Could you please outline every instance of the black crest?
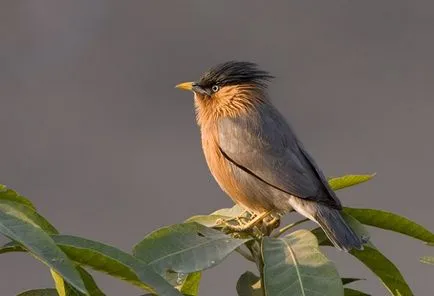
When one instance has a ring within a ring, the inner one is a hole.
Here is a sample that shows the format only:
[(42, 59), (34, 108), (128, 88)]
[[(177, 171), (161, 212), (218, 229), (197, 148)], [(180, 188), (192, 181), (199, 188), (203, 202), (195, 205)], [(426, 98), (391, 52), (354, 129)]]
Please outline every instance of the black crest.
[(251, 83), (256, 85), (260, 87), (266, 87), (267, 82), (274, 77), (267, 72), (259, 69), (255, 63), (249, 62), (229, 61), (218, 65), (205, 72), (200, 79), (199, 84), (204, 87), (210, 87), (215, 84), (223, 86), (224, 85), (231, 85), (238, 84)]

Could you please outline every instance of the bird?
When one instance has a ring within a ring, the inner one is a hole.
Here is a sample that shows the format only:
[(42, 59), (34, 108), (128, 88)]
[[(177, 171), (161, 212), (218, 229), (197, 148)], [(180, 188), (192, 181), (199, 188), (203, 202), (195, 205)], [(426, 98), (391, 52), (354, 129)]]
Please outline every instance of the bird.
[(244, 61), (227, 61), (212, 67), (201, 75), (197, 81), (177, 84), (176, 88), (193, 92), (196, 120), (200, 130), (203, 151), (209, 170), (223, 191), (237, 204), (251, 213), (259, 219), (263, 219), (273, 212), (280, 217), (293, 210), (318, 224), (335, 247), (348, 252), (352, 249), (363, 249), (364, 240), (351, 227), (342, 216), (342, 204), (329, 185), (323, 172), (295, 134), (293, 129), (274, 105), (267, 90), (274, 76), (259, 67), (256, 63)]

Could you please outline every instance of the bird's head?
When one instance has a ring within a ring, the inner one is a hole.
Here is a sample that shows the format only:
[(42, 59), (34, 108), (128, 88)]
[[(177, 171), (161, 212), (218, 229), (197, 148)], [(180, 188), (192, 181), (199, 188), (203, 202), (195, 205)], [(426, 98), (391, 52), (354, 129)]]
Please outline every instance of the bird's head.
[(247, 112), (258, 104), (263, 103), (266, 99), (265, 90), (268, 82), (272, 77), (268, 72), (258, 69), (256, 64), (249, 62), (244, 62), (230, 61), (218, 65), (210, 69), (202, 75), (198, 81), (181, 83), (175, 86), (180, 89), (192, 91), (194, 95), (197, 117), (199, 124), (209, 121), (216, 120), (223, 116), (236, 116), (243, 112)]

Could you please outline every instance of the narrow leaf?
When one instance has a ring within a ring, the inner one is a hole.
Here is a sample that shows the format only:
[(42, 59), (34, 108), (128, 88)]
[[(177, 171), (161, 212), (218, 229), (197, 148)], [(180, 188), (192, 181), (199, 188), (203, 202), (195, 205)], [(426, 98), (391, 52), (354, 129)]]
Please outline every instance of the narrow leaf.
[(367, 294), (360, 291), (349, 288), (345, 288), (344, 291), (344, 296), (370, 296), (370, 294)]
[(12, 242), (9, 242), (0, 247), (0, 254), (12, 252), (27, 252), (27, 250), (18, 243), (14, 241), (10, 241)]
[(333, 190), (339, 190), (348, 187), (356, 185), (361, 183), (366, 182), (373, 178), (376, 174), (369, 174), (367, 175), (347, 175), (339, 177), (333, 177), (328, 179), (328, 182), (330, 186)]
[(224, 208), (216, 211), (210, 214), (211, 215), (216, 215), (223, 216), (227, 217), (232, 218), (239, 216), (246, 212), (246, 210), (240, 206), (239, 205), (235, 205), (231, 208)]
[(237, 217), (243, 214), (249, 215), (242, 207), (238, 205), (235, 205), (231, 208), (225, 208), (215, 211), (212, 213), (208, 215), (198, 215), (188, 218), (185, 222), (185, 223), (194, 222), (201, 224), (208, 227), (214, 227), (218, 226), (217, 222), (220, 220), (225, 220)]
[[(105, 295), (99, 288), (91, 275), (83, 268), (77, 265), (76, 268), (80, 274), (85, 286), (89, 296), (103, 296)], [(26, 252), (28, 251), (24, 248), (18, 243), (14, 241), (12, 241), (0, 247), (0, 254), (2, 253), (13, 252)], [(68, 285), (68, 284), (63, 281), (63, 285)], [(52, 278), (55, 280), (55, 284), (56, 282), (56, 278), (54, 277)], [(49, 270), (53, 273), (54, 272), (55, 274), (55, 271), (51, 270)], [(79, 295), (83, 295), (85, 294), (81, 294)], [(58, 275), (57, 272), (56, 275)], [(72, 288), (67, 288), (70, 289)]]
[(247, 271), (241, 275), (237, 282), (236, 288), (238, 295), (239, 296), (264, 296), (263, 292), (261, 288), (261, 284), (260, 277), (249, 271)]
[(78, 270), (88, 292), (89, 296), (105, 296), (105, 294), (98, 286), (90, 273), (88, 272), (83, 268), (79, 266), (77, 266), (77, 270)]
[(217, 265), (238, 247), (250, 239), (236, 239), (219, 231), (209, 228), (197, 223), (187, 223), (185, 224), (178, 224), (162, 228), (155, 231), (146, 236), (142, 241), (135, 246), (133, 251), (134, 255), (150, 265), (159, 273), (164, 275), (168, 270), (180, 273), (189, 273), (203, 270)]
[(355, 278), (343, 278), (341, 279), (343, 284), (344, 285), (345, 285), (358, 281), (364, 280), (365, 279)]
[[(66, 282), (65, 282), (61, 276), (54, 271), (50, 270), (55, 283), (56, 289), (59, 296), (86, 296), (85, 294), (81, 293), (74, 288)], [(79, 266), (77, 266), (77, 270), (78, 270), (88, 292), (88, 296), (106, 296), (99, 288), (93, 278), (86, 270)]]
[(29, 207), (35, 211), (36, 211), (36, 209), (30, 200), (18, 194), (18, 193), (11, 189), (9, 189), (5, 186), (0, 184), (0, 200), (7, 200), (15, 202), (20, 203)]
[(39, 289), (29, 290), (21, 293), (16, 296), (59, 296), (56, 290), (57, 289), (48, 288), (46, 289)]
[[(58, 234), (57, 230), (42, 216), (38, 214), (33, 206), (27, 202), (28, 200), (23, 197), (19, 197), (14, 191), (8, 189), (0, 200), (0, 211), (14, 216), (42, 229), (49, 234)], [(56, 288), (60, 296), (66, 296), (85, 295), (66, 282), (63, 279), (55, 270), (51, 269), (50, 271), (56, 284)], [(0, 253), (3, 253), (19, 251), (25, 251), (25, 249), (19, 244), (15, 242), (11, 242), (0, 249)], [(2, 195), (0, 187), (0, 196)]]
[(298, 230), (282, 238), (271, 238), (265, 237), (263, 240), (262, 251), (264, 263), (264, 286), (267, 295), (317, 296), (318, 295), (343, 296), (344, 292), (341, 279), (333, 263), (326, 258), (320, 251), (316, 237), (310, 232), (306, 230)]
[(165, 274), (165, 279), (185, 296), (194, 296), (199, 288), (201, 277), (201, 272), (196, 272), (188, 274), (182, 273), (178, 273), (170, 271)]
[(30, 223), (6, 212), (0, 211), (0, 232), (11, 239), (17, 241), (38, 259), (60, 274), (61, 274), (64, 279), (81, 292), (86, 293), (86, 290), (83, 282), (78, 272), (70, 260), (57, 246), (47, 233), (38, 227)]
[(425, 256), (420, 258), (420, 262), (427, 264), (429, 264), (434, 265), (434, 257), (430, 256)]
[(86, 294), (81, 293), (75, 289), (63, 280), (63, 278), (56, 272), (54, 270), (50, 270), (52, 276), (55, 283), (55, 285), (57, 292), (59, 296), (82, 296)]
[[(391, 294), (396, 296), (403, 295), (414, 295), (400, 272), (396, 266), (369, 242), (368, 244), (364, 246), (364, 250), (353, 250), (348, 252), (355, 257), (373, 272), (382, 282)], [(345, 217), (347, 221), (356, 233), (360, 235), (366, 235), (367, 232), (363, 225), (355, 219), (348, 219), (347, 214)], [(321, 228), (317, 228), (312, 231), (317, 237), (320, 245), (333, 246), (332, 244), (325, 235)]]
[(344, 208), (344, 211), (350, 215), (355, 218), (361, 223), (372, 226), (400, 233), (423, 241), (429, 243), (434, 243), (434, 234), (422, 226), (402, 216), (392, 213), (380, 210), (372, 209)]
[(71, 259), (80, 264), (88, 266), (94, 269), (108, 274), (134, 284), (146, 290), (159, 295), (176, 296), (182, 295), (164, 280), (161, 276), (154, 272), (152, 268), (137, 258), (114, 247), (110, 246), (94, 241), (78, 237), (63, 235), (55, 235), (51, 237)]
[(198, 294), (201, 277), (201, 272), (196, 272), (188, 274), (188, 275), (182, 284), (178, 288), (183, 295), (190, 296), (197, 296)]
[(218, 221), (228, 219), (229, 217), (221, 215), (198, 215), (190, 217), (186, 221), (185, 219), (185, 223), (189, 223), (194, 222), (198, 223), (207, 227), (214, 227), (218, 226)]
[(33, 209), (24, 204), (9, 200), (0, 200), (0, 211), (1, 211), (9, 215), (12, 215), (18, 218), (34, 225), (40, 228), (49, 234), (58, 234), (57, 230), (42, 216)]

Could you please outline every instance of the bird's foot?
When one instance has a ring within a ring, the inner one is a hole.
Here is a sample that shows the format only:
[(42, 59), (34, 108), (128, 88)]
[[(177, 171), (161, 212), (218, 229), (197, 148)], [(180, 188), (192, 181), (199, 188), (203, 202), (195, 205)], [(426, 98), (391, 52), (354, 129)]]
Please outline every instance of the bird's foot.
[[(223, 224), (225, 224), (225, 228), (231, 231), (242, 232), (244, 232), (252, 230), (254, 226), (263, 221), (266, 217), (270, 215), (271, 211), (270, 211), (254, 216), (253, 218), (247, 222), (238, 221), (242, 223), (237, 224), (239, 225), (234, 225), (229, 223), (225, 220), (224, 219)], [(244, 216), (243, 219), (247, 219)], [(239, 216), (234, 219), (241, 217)]]
[(239, 215), (238, 216), (225, 219), (221, 218), (216, 220), (216, 225), (233, 225), (232, 222), (234, 222), (238, 225), (243, 225), (247, 223), (250, 219), (256, 215), (247, 210), (246, 210)]

